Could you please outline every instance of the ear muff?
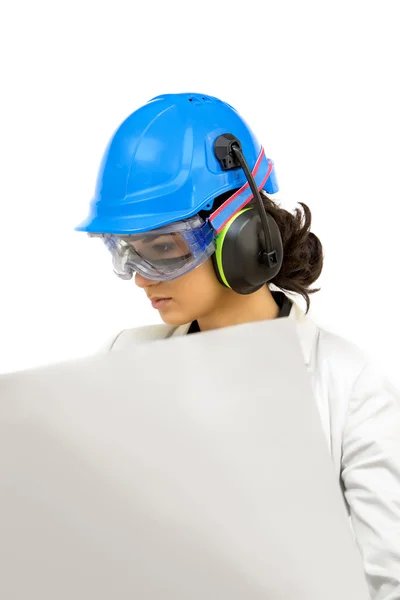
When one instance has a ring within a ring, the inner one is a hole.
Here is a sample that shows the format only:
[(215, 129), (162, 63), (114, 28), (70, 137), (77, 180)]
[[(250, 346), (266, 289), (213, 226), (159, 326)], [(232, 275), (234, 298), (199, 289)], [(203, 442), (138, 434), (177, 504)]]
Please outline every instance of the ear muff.
[(216, 239), (216, 250), (213, 256), (213, 261), (216, 274), (221, 284), (230, 288), (237, 293), (245, 295), (253, 293), (275, 277), (281, 269), (283, 258), (283, 248), (281, 235), (277, 223), (267, 211), (267, 216), (273, 248), (276, 252), (277, 262), (272, 268), (261, 263), (259, 256), (264, 246), (262, 225), (259, 213), (255, 208), (247, 208), (234, 215)]

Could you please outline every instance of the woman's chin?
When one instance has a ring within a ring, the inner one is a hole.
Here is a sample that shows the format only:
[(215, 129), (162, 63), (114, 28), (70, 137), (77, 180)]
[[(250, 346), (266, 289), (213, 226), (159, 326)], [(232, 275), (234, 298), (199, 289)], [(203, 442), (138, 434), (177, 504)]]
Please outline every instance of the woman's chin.
[(167, 325), (179, 327), (178, 326), (184, 325), (190, 322), (190, 318), (184, 315), (178, 310), (159, 310), (159, 315), (163, 322)]

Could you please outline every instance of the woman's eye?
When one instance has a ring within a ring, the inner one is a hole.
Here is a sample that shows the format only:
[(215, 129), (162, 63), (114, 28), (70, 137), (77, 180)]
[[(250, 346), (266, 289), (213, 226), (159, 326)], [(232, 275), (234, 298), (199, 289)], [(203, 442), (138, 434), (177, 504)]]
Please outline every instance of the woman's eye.
[(166, 244), (157, 244), (153, 245), (153, 250), (158, 253), (166, 253), (171, 251), (174, 249), (174, 245), (172, 244), (164, 243)]

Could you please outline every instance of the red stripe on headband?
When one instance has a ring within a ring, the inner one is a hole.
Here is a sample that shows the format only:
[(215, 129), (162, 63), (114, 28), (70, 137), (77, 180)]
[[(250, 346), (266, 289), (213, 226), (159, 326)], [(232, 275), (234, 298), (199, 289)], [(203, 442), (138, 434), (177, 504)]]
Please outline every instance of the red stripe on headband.
[[(247, 181), (244, 185), (231, 196), (210, 216), (210, 221), (217, 216), (239, 195), (249, 187), (249, 183)], [(264, 148), (262, 148), (259, 156), (254, 167), (252, 172), (254, 178), (257, 173), (263, 157), (265, 154)], [(270, 170), (268, 174), (269, 176)]]
[[(269, 165), (267, 173), (261, 183), (258, 187), (259, 190), (263, 188), (271, 173), (273, 166), (271, 162), (269, 162)], [(251, 193), (235, 212), (234, 214), (236, 214), (253, 199), (253, 194)], [(226, 220), (216, 231), (218, 235), (226, 225), (227, 223), (234, 215), (230, 215)], [(240, 189), (234, 196), (236, 197), (240, 191)], [(246, 186), (243, 186), (243, 190), (246, 187)], [(229, 202), (231, 201), (231, 197), (228, 201)], [(247, 187), (249, 185), (247, 182)]]

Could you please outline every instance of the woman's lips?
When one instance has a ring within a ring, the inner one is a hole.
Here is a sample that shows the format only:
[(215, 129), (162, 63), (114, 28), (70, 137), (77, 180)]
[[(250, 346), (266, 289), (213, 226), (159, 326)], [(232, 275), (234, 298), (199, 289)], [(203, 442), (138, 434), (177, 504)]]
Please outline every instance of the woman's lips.
[(151, 299), (151, 303), (154, 309), (159, 309), (163, 307), (168, 303), (170, 302), (171, 298), (156, 298), (152, 300)]

